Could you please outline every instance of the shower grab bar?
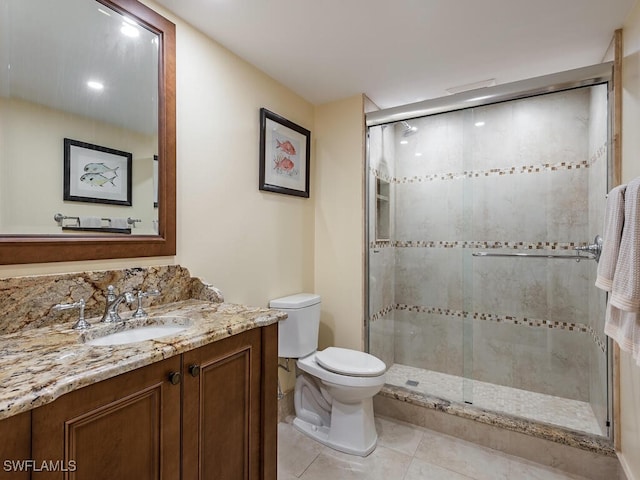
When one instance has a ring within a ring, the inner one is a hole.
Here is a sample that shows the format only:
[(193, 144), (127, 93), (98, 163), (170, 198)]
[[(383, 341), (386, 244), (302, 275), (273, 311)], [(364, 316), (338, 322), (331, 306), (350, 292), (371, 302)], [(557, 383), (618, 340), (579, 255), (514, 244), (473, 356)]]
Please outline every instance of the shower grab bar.
[(472, 256), (477, 257), (512, 257), (535, 258), (562, 259), (574, 259), (578, 262), (581, 260), (596, 260), (595, 254), (588, 252), (585, 254), (540, 254), (518, 253), (501, 253), (481, 252), (477, 252), (472, 254)]
[(576, 254), (542, 254), (520, 253), (503, 253), (481, 252), (472, 253), (472, 256), (479, 257), (515, 257), (536, 258), (559, 259), (574, 259), (578, 262), (583, 259), (599, 261), (600, 255), (601, 254), (603, 241), (600, 235), (596, 235), (593, 244), (580, 247), (575, 247)]

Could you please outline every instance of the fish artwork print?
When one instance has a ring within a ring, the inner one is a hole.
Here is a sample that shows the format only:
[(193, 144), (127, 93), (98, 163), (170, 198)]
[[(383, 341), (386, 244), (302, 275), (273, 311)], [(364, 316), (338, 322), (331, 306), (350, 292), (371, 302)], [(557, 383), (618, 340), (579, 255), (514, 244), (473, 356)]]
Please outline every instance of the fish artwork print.
[(298, 142), (283, 135), (279, 134), (274, 136), (273, 151), (273, 170), (275, 174), (283, 176), (296, 177), (299, 175), (299, 169), (296, 167), (299, 161), (297, 153)]
[(117, 171), (119, 167), (111, 168), (103, 163), (89, 163), (84, 166), (84, 172), (89, 173), (104, 174), (108, 172), (113, 172), (117, 177)]
[(281, 150), (285, 153), (289, 155), (294, 155), (296, 154), (296, 150), (294, 146), (291, 142), (292, 141), (286, 140), (280, 143), (280, 140), (276, 138), (277, 146), (276, 144), (276, 149), (280, 149)]
[(107, 183), (111, 183), (115, 188), (116, 184), (112, 181), (118, 176), (116, 175), (110, 178), (98, 173), (85, 173), (80, 178), (79, 180), (92, 186), (97, 186), (101, 187)]
[(278, 155), (274, 161), (274, 167), (278, 172), (278, 170), (286, 172), (290, 172), (295, 166), (294, 162), (287, 156), (282, 155)]

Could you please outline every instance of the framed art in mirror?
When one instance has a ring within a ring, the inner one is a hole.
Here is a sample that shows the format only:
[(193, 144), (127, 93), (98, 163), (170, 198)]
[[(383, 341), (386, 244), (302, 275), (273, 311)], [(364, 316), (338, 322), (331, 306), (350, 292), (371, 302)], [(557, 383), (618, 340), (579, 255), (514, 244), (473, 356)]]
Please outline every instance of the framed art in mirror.
[(132, 153), (70, 139), (64, 139), (64, 189), (63, 198), (67, 201), (72, 201), (130, 206), (132, 205), (131, 193), (132, 187)]

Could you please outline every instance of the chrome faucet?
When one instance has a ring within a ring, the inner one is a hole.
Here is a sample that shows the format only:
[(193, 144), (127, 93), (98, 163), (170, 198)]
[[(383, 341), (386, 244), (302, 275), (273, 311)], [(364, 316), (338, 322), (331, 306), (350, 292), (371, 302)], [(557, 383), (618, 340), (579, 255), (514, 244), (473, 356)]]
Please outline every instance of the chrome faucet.
[(117, 311), (120, 304), (124, 301), (129, 304), (135, 300), (135, 296), (130, 292), (124, 292), (118, 295), (115, 294), (115, 289), (112, 285), (108, 285), (105, 310), (101, 320), (103, 322), (109, 323), (122, 321), (122, 320)]

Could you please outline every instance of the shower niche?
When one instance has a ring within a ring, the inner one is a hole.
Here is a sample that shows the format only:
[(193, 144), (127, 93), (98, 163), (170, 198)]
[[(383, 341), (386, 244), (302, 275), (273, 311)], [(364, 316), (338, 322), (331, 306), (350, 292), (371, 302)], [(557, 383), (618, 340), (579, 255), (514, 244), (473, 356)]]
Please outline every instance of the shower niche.
[[(609, 160), (609, 76), (593, 76), (556, 87), (552, 83), (525, 90), (504, 95), (493, 88), (484, 89), (487, 99), (469, 106), (473, 95), (451, 96), (448, 108), (442, 98), (422, 106), (427, 114), (415, 118), (416, 106), (406, 106), (407, 118), (402, 120), (397, 106), (384, 121), (385, 110), (367, 116), (369, 141), (367, 154), (368, 210), (368, 350), (389, 366), (386, 389), (408, 389), (417, 393), (597, 437), (608, 437), (610, 420), (608, 343), (603, 331), (606, 296), (595, 287), (596, 261), (561, 258), (588, 244), (602, 230)], [(479, 252), (541, 254), (560, 258), (508, 256), (473, 256)]]
[(390, 183), (386, 180), (378, 178), (376, 180), (376, 205), (375, 222), (376, 242), (387, 241), (390, 239), (390, 194), (391, 196)]

